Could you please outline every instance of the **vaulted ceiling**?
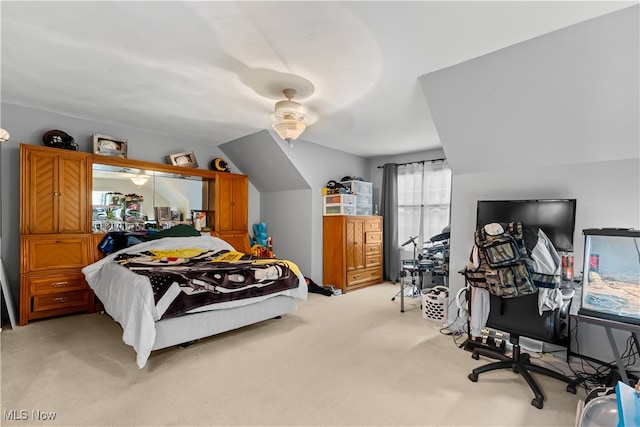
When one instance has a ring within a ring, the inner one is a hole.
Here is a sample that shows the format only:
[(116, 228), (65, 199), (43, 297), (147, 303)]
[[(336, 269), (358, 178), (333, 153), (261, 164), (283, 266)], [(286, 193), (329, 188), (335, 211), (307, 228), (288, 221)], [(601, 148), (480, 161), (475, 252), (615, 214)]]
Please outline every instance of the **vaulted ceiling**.
[(297, 89), (307, 114), (307, 129), (300, 138), (325, 146), (365, 157), (413, 152), (442, 146), (418, 77), (634, 4), (638, 1), (525, 1), (440, 1), (259, 2), (237, 1), (189, 1), (19, 2), (1, 1), (1, 86), (2, 102), (141, 129), (218, 145), (270, 128), (274, 102), (284, 98), (282, 90), (289, 87)]

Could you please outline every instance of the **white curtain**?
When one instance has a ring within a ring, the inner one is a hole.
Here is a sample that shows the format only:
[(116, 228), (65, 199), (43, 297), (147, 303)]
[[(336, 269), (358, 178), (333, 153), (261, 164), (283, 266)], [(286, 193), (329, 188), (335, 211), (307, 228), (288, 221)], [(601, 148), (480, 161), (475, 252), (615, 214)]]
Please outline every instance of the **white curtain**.
[[(400, 246), (410, 238), (417, 236), (418, 251), (422, 250), (422, 243), (441, 232), (450, 222), (451, 172), (446, 162), (440, 161), (436, 162), (421, 162), (398, 166), (398, 242)], [(411, 258), (408, 253), (413, 251), (413, 245), (410, 244), (402, 248), (405, 253), (403, 259)]]
[[(403, 165), (398, 167), (398, 242), (400, 246), (411, 237), (420, 236), (416, 241), (420, 244), (424, 233), (422, 221), (420, 220), (423, 212), (423, 197), (424, 163), (411, 163), (413, 164)], [(404, 251), (413, 249), (412, 245), (408, 245), (402, 250)]]

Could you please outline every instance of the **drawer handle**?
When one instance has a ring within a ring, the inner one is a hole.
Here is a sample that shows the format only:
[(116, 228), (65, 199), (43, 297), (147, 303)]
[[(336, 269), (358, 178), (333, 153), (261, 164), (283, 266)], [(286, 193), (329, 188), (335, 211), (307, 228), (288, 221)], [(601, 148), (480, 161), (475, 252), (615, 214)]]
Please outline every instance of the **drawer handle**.
[(354, 275), (353, 278), (355, 279), (357, 279), (361, 276), (357, 275)]
[(54, 302), (58, 303), (62, 303), (67, 302), (70, 300), (66, 297), (59, 297), (54, 299)]
[(51, 284), (52, 287), (56, 287), (57, 288), (62, 287), (66, 287), (68, 284), (67, 280), (62, 282), (56, 282)]

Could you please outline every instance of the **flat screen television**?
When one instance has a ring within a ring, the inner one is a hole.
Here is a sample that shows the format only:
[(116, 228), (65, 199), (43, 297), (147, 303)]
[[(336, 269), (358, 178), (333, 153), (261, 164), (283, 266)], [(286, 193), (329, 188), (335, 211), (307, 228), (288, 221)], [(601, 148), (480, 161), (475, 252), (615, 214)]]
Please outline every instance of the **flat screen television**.
[(573, 252), (573, 242), (575, 223), (576, 199), (533, 199), (531, 200), (481, 200), (477, 202), (477, 227), (494, 222), (521, 222), (526, 225), (537, 226), (541, 228), (549, 238), (558, 252)]

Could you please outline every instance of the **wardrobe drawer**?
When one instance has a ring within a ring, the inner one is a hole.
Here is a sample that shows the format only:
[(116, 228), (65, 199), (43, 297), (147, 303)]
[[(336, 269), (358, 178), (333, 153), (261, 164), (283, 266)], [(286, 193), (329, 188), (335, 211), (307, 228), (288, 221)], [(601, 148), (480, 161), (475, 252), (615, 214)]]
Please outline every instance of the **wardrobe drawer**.
[(382, 274), (380, 268), (372, 268), (374, 269), (369, 269), (353, 271), (347, 273), (347, 286), (351, 286), (365, 282), (378, 281), (382, 281)]
[(60, 293), (43, 295), (44, 296), (33, 296), (33, 311), (35, 312), (74, 307), (89, 306), (89, 300), (91, 293), (88, 289), (83, 291), (77, 291)]
[(29, 277), (26, 279), (32, 295), (41, 295), (80, 290), (87, 290), (88, 286), (82, 273), (76, 274), (62, 274), (33, 277)]
[(375, 243), (382, 242), (382, 233), (380, 232), (369, 232), (369, 231), (365, 233), (365, 243)]
[(28, 272), (67, 268), (81, 268), (89, 264), (89, 246), (88, 237), (84, 236), (80, 237), (56, 237), (46, 238), (45, 237), (24, 237), (22, 251), (23, 260), (26, 264), (24, 273)]

